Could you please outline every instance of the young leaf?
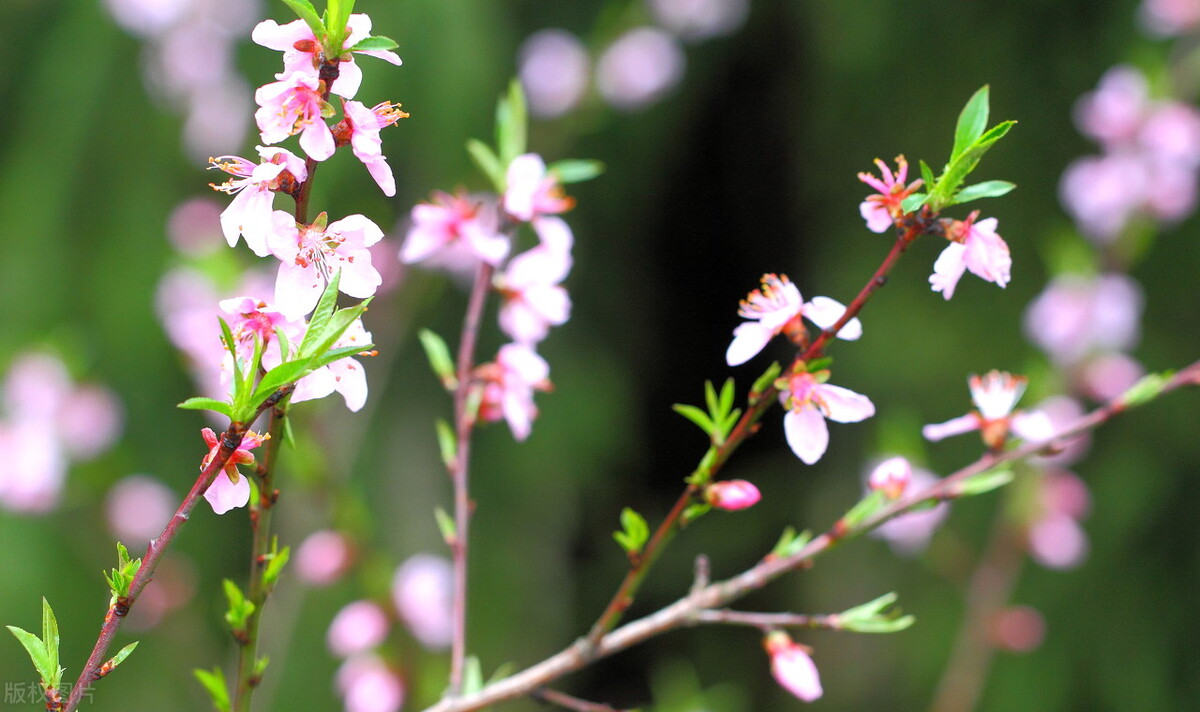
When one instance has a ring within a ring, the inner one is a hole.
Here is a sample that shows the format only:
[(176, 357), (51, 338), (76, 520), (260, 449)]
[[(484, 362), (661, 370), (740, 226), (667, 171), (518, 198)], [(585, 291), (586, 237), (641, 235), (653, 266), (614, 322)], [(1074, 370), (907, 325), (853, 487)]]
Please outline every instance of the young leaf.
[(17, 639), (25, 649), (41, 679), (48, 684), (57, 665), (52, 665), (46, 648), (38, 637), (21, 628), (12, 625), (6, 627)]
[(649, 537), (649, 528), (644, 517), (631, 508), (625, 507), (621, 514), (621, 521), (624, 531), (614, 532), (614, 538), (626, 551), (631, 556), (639, 553)]
[(319, 15), (309, 0), (283, 0), (297, 15), (301, 19), (306, 23), (316, 38), (320, 39), (326, 34), (325, 27)]
[(280, 357), (281, 361), (286, 361), (290, 360), (290, 349), (291, 345), (290, 340), (287, 334), (284, 330), (282, 326), (276, 326), (275, 330), (275, 334), (280, 351)]
[(695, 503), (688, 506), (684, 511), (680, 519), (680, 527), (686, 526), (700, 517), (709, 512), (712, 508), (710, 504), (706, 503)]
[(865, 633), (891, 633), (900, 631), (909, 627), (916, 621), (912, 615), (900, 616), (898, 610), (884, 611), (898, 600), (895, 592), (884, 595), (867, 603), (851, 608), (837, 615), (841, 629)]
[(116, 654), (102, 665), (99, 672), (100, 676), (105, 676), (110, 673), (130, 655), (138, 645), (140, 641), (136, 641), (125, 646)]
[(507, 166), (518, 156), (525, 153), (528, 129), (525, 97), (520, 83), (516, 78), (510, 81), (507, 94), (499, 101), (497, 109), (496, 128), (497, 147), (501, 164)]
[(596, 160), (569, 159), (553, 162), (546, 169), (557, 178), (560, 184), (569, 184), (587, 181), (597, 177), (604, 172), (605, 166), (603, 162)]
[(919, 160), (920, 171), (922, 175), (923, 183), (927, 192), (934, 192), (936, 185), (934, 174), (930, 166), (923, 160)]
[(480, 691), (483, 687), (483, 678), (481, 665), (477, 656), (468, 656), (465, 662), (465, 666), (462, 684), (462, 693), (465, 695), (471, 695)]
[(252, 406), (256, 408), (275, 392), (280, 387), (298, 380), (307, 374), (311, 369), (310, 359), (299, 359), (281, 364), (273, 368), (265, 374), (255, 388), (250, 400)]
[(733, 378), (727, 378), (726, 382), (723, 384), (719, 400), (719, 410), (721, 414), (726, 415), (730, 413), (733, 405), (735, 385)]
[(372, 350), (375, 343), (367, 342), (369, 343), (357, 344), (331, 349), (324, 354), (315, 358), (309, 367), (313, 370), (342, 359), (348, 357), (360, 355), (373, 355)]
[(989, 85), (984, 85), (969, 100), (960, 114), (956, 127), (954, 145), (951, 155), (951, 163), (981, 136), (987, 124), (989, 112)]
[(751, 390), (749, 399), (752, 404), (757, 402), (763, 393), (768, 389), (778, 376), (781, 371), (781, 367), (778, 362), (774, 362), (754, 383)]
[(253, 672), (254, 677), (261, 678), (265, 672), (269, 664), (269, 656), (264, 655), (258, 658), (255, 662)]
[(225, 594), (229, 605), (224, 617), (226, 621), (234, 631), (240, 631), (245, 629), (249, 616), (253, 614), (256, 607), (254, 603), (246, 598), (238, 586), (231, 579), (224, 579), (223, 584)]
[(217, 412), (227, 417), (231, 417), (232, 411), (230, 404), (224, 401), (203, 397), (192, 397), (176, 405), (181, 409), (210, 410)]
[(353, 10), (354, 0), (328, 0), (326, 15), (326, 24), (328, 35), (325, 45), (326, 55), (330, 57), (336, 57), (342, 54), (342, 47), (346, 33), (348, 19)]
[(1143, 377), (1125, 392), (1120, 399), (1121, 408), (1129, 408), (1139, 406), (1156, 399), (1171, 377), (1172, 373), (1152, 373)]
[(384, 51), (396, 49), (399, 46), (397, 42), (387, 37), (381, 36), (370, 36), (360, 41), (351, 48), (351, 51)]
[(953, 204), (960, 204), (979, 199), (1003, 196), (1015, 189), (1016, 185), (1010, 182), (1001, 180), (991, 180), (968, 186), (960, 190), (953, 198)]
[(211, 672), (203, 669), (194, 669), (193, 673), (197, 679), (207, 691), (216, 712), (230, 712), (230, 703), (226, 680), (223, 672), (219, 667), (215, 667)]
[(453, 360), (445, 341), (436, 333), (427, 329), (421, 329), (418, 334), (422, 346), (433, 371), (447, 390), (455, 390), (458, 385)]
[(871, 492), (863, 497), (843, 518), (843, 522), (850, 528), (855, 528), (863, 521), (872, 515), (886, 504), (887, 500), (883, 492), (877, 490)]
[(786, 527), (777, 543), (772, 551), (772, 555), (780, 558), (784, 558), (801, 550), (811, 541), (813, 532), (806, 530), (798, 534), (792, 526)]
[(234, 411), (241, 404), (242, 396), (241, 390), (244, 383), (242, 372), (244, 365), (237, 355), (236, 343), (232, 335), (230, 328), (227, 323), (222, 317), (217, 317), (221, 328), (223, 342), (226, 348), (232, 356), (233, 360), (233, 375), (232, 379), (234, 388), (233, 399)]
[(468, 153), (479, 169), (492, 184), (497, 193), (503, 193), (506, 187), (506, 170), (491, 147), (476, 139), (469, 139), (466, 145)]
[(1001, 466), (972, 476), (960, 482), (951, 489), (951, 495), (959, 497), (978, 495), (994, 490), (1011, 482), (1014, 476), (1013, 471), (1002, 464)]
[(901, 208), (906, 214), (914, 212), (926, 203), (929, 198), (929, 194), (917, 192), (911, 194), (902, 200), (901, 204)]
[(340, 270), (337, 270), (331, 277), (309, 321), (309, 325), (298, 351), (301, 356), (314, 356), (328, 349), (313, 349), (314, 345), (323, 339), (325, 331), (334, 312), (340, 280)]
[(452, 547), (457, 538), (455, 521), (441, 507), (437, 507), (434, 512), (438, 527), (443, 539), (449, 545)]
[(714, 424), (707, 414), (698, 407), (685, 404), (674, 404), (672, 407), (674, 411), (691, 421), (701, 428), (706, 434), (712, 437), (715, 430)]
[(984, 154), (1012, 128), (1016, 121), (1005, 121), (990, 129), (949, 163), (938, 182), (936, 191), (930, 193), (930, 201), (935, 211), (939, 211), (950, 202), (950, 198), (967, 177), (976, 167)]
[(42, 623), (43, 633), (42, 642), (46, 652), (49, 676), (44, 677), (50, 688), (57, 689), (59, 685), (63, 669), (59, 667), (59, 653), (60, 639), (58, 625), (53, 611), (47, 599), (43, 596), (43, 616)]
[(454, 430), (444, 419), (438, 419), (435, 423), (440, 453), (444, 464), (448, 469), (452, 469), (455, 465), (457, 457), (457, 438)]
[(285, 546), (282, 550), (278, 550), (278, 539), (274, 536), (271, 546), (272, 552), (268, 554), (266, 567), (263, 574), (263, 581), (265, 588), (269, 591), (273, 588), (279, 576), (289, 560), (290, 556), (290, 547)]

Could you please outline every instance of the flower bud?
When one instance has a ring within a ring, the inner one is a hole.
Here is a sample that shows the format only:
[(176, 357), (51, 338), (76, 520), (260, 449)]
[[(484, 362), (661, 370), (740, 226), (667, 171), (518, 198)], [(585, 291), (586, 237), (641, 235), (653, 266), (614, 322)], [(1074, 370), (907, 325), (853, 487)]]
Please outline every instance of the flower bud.
[(743, 480), (734, 480), (730, 481), (722, 481), (710, 484), (705, 490), (705, 500), (714, 507), (728, 511), (735, 511), (748, 508), (757, 503), (761, 498), (759, 490), (750, 482)]
[(870, 474), (868, 480), (868, 486), (873, 491), (882, 491), (887, 499), (892, 500), (899, 498), (903, 493), (912, 477), (912, 467), (904, 457), (894, 457), (880, 463)]
[(806, 648), (793, 642), (785, 632), (776, 631), (769, 634), (764, 640), (764, 645), (771, 659), (772, 675), (782, 687), (803, 701), (811, 702), (821, 697), (823, 693), (817, 669)]

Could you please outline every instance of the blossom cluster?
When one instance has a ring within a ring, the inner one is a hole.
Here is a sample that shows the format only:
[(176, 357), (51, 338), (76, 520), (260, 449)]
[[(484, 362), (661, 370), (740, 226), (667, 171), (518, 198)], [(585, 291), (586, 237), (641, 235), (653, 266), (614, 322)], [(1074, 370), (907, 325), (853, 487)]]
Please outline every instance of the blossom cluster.
[[(412, 223), (399, 256), (401, 261), (465, 272), (483, 264), (494, 270), (493, 288), (500, 294), (499, 327), (513, 341), (501, 347), (493, 361), (478, 366), (475, 375), (484, 385), (479, 414), (486, 421), (506, 420), (516, 440), (527, 439), (538, 412), (533, 400), (534, 391), (550, 389), (548, 362), (535, 349), (548, 335), (551, 327), (563, 325), (570, 317), (571, 299), (562, 284), (572, 268), (573, 231), (559, 215), (573, 207), (575, 201), (564, 195), (559, 181), (537, 154), (528, 153), (515, 157), (506, 169), (504, 194), (495, 200), (489, 197), (435, 192), (431, 202), (416, 205), (411, 212)], [(527, 250), (509, 257), (520, 225), (530, 225), (537, 242)]]

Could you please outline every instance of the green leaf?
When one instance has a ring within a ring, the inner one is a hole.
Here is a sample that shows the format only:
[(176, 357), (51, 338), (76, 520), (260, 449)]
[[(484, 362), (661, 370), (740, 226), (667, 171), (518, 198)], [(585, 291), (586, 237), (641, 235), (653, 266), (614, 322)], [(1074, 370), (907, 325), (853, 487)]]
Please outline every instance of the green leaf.
[(313, 370), (329, 364), (347, 357), (362, 355), (366, 352), (370, 352), (374, 348), (374, 343), (357, 344), (331, 349), (323, 355), (315, 357), (311, 365)]
[(960, 114), (956, 127), (954, 145), (951, 155), (951, 163), (965, 150), (979, 139), (987, 125), (989, 110), (989, 85), (984, 85), (969, 100)]
[(234, 390), (233, 397), (233, 403), (235, 407), (240, 404), (241, 392), (244, 382), (242, 375), (244, 365), (241, 360), (237, 355), (236, 343), (232, 335), (230, 328), (224, 318), (217, 316), (221, 330), (223, 343), (233, 358), (234, 370), (232, 381)]
[(528, 132), (526, 102), (520, 82), (516, 79), (512, 79), (509, 84), (508, 93), (498, 102), (496, 122), (496, 140), (501, 164), (507, 166), (517, 157), (525, 153)]
[(300, 359), (279, 364), (264, 375), (256, 387), (250, 401), (255, 409), (277, 390), (286, 384), (295, 382), (312, 371), (311, 359)]
[(1007, 466), (1002, 465), (996, 468), (974, 475), (963, 480), (951, 488), (950, 492), (951, 496), (960, 497), (977, 495), (989, 492), (1005, 485), (1012, 481), (1014, 474)]
[(263, 655), (256, 660), (254, 665), (253, 672), (254, 677), (261, 678), (264, 674), (269, 664), (269, 656)]
[(435, 423), (439, 448), (443, 463), (448, 470), (452, 470), (457, 459), (457, 437), (455, 432), (448, 422), (442, 419), (437, 419)]
[(685, 404), (673, 404), (672, 409), (698, 426), (711, 438), (715, 430), (714, 424), (705, 412), (697, 407)]
[(772, 555), (781, 558), (785, 558), (803, 549), (812, 539), (812, 532), (807, 530), (798, 534), (793, 527), (787, 526), (772, 551)]
[(47, 684), (53, 676), (56, 665), (52, 664), (48, 653), (42, 641), (33, 634), (21, 628), (12, 625), (6, 627), (17, 639), (25, 649), (41, 679)]
[(843, 518), (843, 522), (851, 529), (857, 528), (859, 524), (868, 518), (887, 504), (886, 495), (881, 491), (873, 490), (862, 498)]
[(316, 38), (321, 38), (325, 36), (326, 32), (325, 27), (319, 15), (309, 0), (283, 0), (297, 15), (301, 19), (305, 22), (312, 31)]
[(340, 270), (332, 275), (309, 321), (309, 325), (298, 351), (301, 356), (313, 356), (328, 349), (314, 349), (315, 345), (321, 341), (335, 310), (338, 290), (340, 283)]
[(126, 645), (104, 664), (103, 668), (110, 672), (123, 662), (134, 650), (140, 642), (136, 641)]
[(624, 531), (614, 532), (614, 538), (626, 551), (631, 556), (639, 553), (649, 537), (649, 528), (644, 517), (631, 508), (625, 507), (622, 512), (620, 518)]
[(1172, 372), (1147, 374), (1125, 392), (1118, 401), (1121, 407), (1128, 408), (1139, 406), (1149, 402), (1158, 397), (1169, 381), (1172, 374)]
[(949, 163), (938, 182), (936, 191), (930, 193), (930, 202), (935, 212), (950, 204), (950, 198), (971, 172), (975, 169), (983, 155), (1015, 125), (1016, 121), (1006, 121), (990, 129)]
[(440, 507), (436, 507), (434, 511), (437, 524), (443, 539), (449, 546), (453, 546), (457, 538), (456, 530), (457, 528), (453, 519), (445, 510)]
[(320, 339), (314, 343), (312, 352), (302, 352), (302, 354), (319, 358), (325, 355), (343, 335), (356, 320), (360, 318), (373, 297), (365, 300), (358, 305), (338, 310), (329, 318), (324, 327), (324, 333)]
[(917, 210), (927, 202), (930, 194), (917, 192), (911, 194), (902, 200), (901, 204), (901, 208), (906, 214), (915, 212)]
[(178, 404), (177, 407), (181, 409), (210, 410), (217, 412), (227, 417), (231, 417), (232, 412), (231, 405), (227, 402), (205, 397), (192, 397)]
[(708, 503), (695, 503), (688, 506), (681, 515), (680, 524), (681, 527), (686, 526), (705, 514), (709, 512), (712, 508)]
[(483, 678), (481, 666), (478, 657), (472, 655), (466, 658), (462, 684), (462, 695), (472, 695), (483, 689)]
[(750, 394), (750, 402), (754, 403), (765, 393), (781, 372), (781, 368), (780, 363), (776, 362), (771, 364), (767, 369), (753, 384)]
[(352, 47), (350, 51), (386, 51), (395, 49), (399, 46), (397, 42), (387, 37), (381, 36), (370, 36), (360, 41)]
[(342, 55), (342, 47), (346, 33), (348, 18), (353, 10), (354, 0), (328, 0), (326, 15), (326, 24), (328, 35), (325, 45), (326, 55), (331, 58)]
[(960, 204), (983, 198), (1000, 197), (1014, 190), (1016, 185), (1010, 182), (1001, 180), (991, 180), (968, 186), (960, 190), (953, 198), (952, 204)]
[(936, 187), (936, 181), (931, 167), (923, 160), (919, 160), (920, 171), (922, 175), (923, 183), (927, 192), (933, 192)]
[(63, 669), (59, 667), (59, 655), (60, 639), (58, 625), (53, 610), (44, 596), (42, 600), (43, 606), (42, 626), (43, 632), (42, 642), (46, 651), (47, 657), (49, 676), (46, 677), (46, 681), (51, 688), (58, 689)]
[(112, 600), (111, 605), (119, 598), (128, 597), (131, 584), (141, 564), (141, 559), (131, 560), (126, 547), (121, 543), (117, 542), (118, 564), (117, 568), (111, 570), (111, 574), (104, 574), (109, 584)]
[(246, 599), (240, 588), (231, 579), (223, 579), (223, 585), (224, 591), (229, 605), (224, 617), (226, 621), (234, 631), (243, 631), (246, 627), (248, 618), (252, 615), (256, 607), (254, 603)]
[(427, 329), (421, 329), (418, 334), (422, 346), (433, 371), (447, 390), (455, 390), (458, 386), (454, 364), (448, 347), (440, 335)]
[(285, 546), (282, 550), (278, 550), (278, 537), (273, 537), (271, 547), (271, 551), (267, 556), (267, 564), (263, 574), (263, 581), (265, 588), (269, 591), (273, 588), (283, 570), (290, 558), (290, 547)]
[(280, 357), (281, 361), (286, 361), (290, 360), (290, 353), (291, 345), (290, 338), (284, 330), (282, 326), (276, 326), (275, 330), (275, 334), (280, 351)]
[(471, 139), (467, 141), (466, 147), (469, 155), (483, 174), (488, 178), (497, 193), (503, 193), (506, 187), (506, 170), (490, 146), (476, 139)]
[(865, 633), (894, 633), (908, 628), (916, 621), (912, 615), (900, 616), (898, 610), (887, 611), (896, 601), (898, 596), (892, 592), (838, 614), (841, 629)]
[(203, 669), (193, 669), (193, 674), (206, 690), (214, 707), (217, 712), (230, 712), (230, 703), (226, 680), (223, 672), (219, 667), (215, 667), (211, 672)]
[(735, 384), (733, 378), (727, 378), (722, 387), (719, 400), (719, 404), (720, 412), (726, 415), (730, 413), (733, 405), (735, 393)]
[(548, 172), (554, 175), (561, 184), (569, 184), (583, 182), (596, 178), (605, 171), (605, 164), (599, 160), (567, 159), (551, 163), (547, 168)]

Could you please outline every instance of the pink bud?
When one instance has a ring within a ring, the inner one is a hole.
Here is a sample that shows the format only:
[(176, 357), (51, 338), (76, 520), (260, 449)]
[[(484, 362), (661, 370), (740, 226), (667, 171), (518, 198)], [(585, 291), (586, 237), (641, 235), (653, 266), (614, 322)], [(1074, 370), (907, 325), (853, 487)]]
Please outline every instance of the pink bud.
[(347, 660), (338, 671), (336, 677), (337, 688), (344, 698), (345, 710), (349, 712), (396, 712), (401, 709), (406, 695), (405, 683), (378, 657), (367, 654), (353, 657)]
[(893, 500), (898, 498), (903, 494), (912, 477), (912, 467), (904, 457), (894, 457), (884, 461), (874, 468), (868, 479), (868, 486), (873, 491), (882, 491), (887, 499)]
[(379, 645), (387, 636), (389, 625), (388, 617), (381, 607), (369, 601), (356, 601), (345, 606), (336, 615), (330, 625), (327, 635), (327, 643), (331, 651), (336, 655), (344, 657), (371, 649)]
[(313, 533), (302, 542), (296, 552), (296, 574), (304, 581), (315, 586), (325, 586), (336, 582), (344, 573), (351, 563), (352, 550), (346, 538), (338, 532), (327, 530), (321, 530)]
[(728, 511), (735, 511), (749, 508), (758, 502), (761, 498), (759, 490), (750, 482), (743, 480), (733, 480), (731, 481), (722, 481), (710, 484), (705, 491), (705, 497), (709, 504), (716, 508)]
[(777, 631), (768, 635), (764, 641), (764, 646), (771, 658), (772, 675), (781, 686), (803, 701), (811, 702), (821, 697), (823, 693), (817, 669), (805, 647), (793, 642), (786, 633)]

